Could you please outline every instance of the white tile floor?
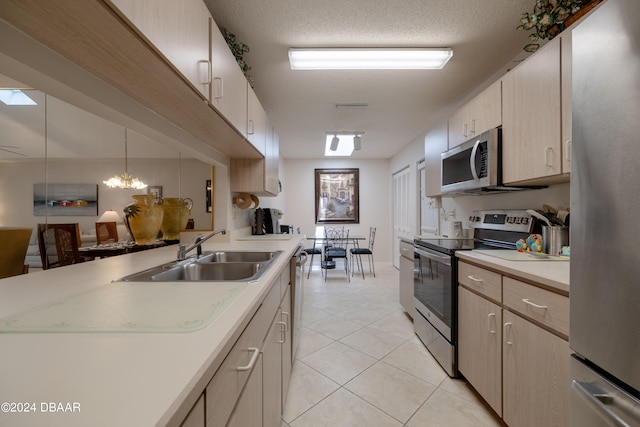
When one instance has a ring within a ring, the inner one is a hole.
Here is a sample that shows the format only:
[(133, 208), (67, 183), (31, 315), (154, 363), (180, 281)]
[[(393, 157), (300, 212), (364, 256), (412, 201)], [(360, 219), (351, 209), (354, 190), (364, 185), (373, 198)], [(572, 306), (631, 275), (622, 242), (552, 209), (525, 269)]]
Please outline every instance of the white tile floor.
[(367, 274), (364, 280), (356, 274), (349, 283), (343, 271), (337, 269), (330, 272), (326, 283), (315, 265), (305, 284), (301, 336), (282, 423), (282, 427), (321, 426), (419, 426), (474, 427), (503, 425), (471, 390), (465, 381), (450, 379), (414, 334), (411, 321), (398, 302), (399, 270), (389, 264), (376, 266), (377, 277)]

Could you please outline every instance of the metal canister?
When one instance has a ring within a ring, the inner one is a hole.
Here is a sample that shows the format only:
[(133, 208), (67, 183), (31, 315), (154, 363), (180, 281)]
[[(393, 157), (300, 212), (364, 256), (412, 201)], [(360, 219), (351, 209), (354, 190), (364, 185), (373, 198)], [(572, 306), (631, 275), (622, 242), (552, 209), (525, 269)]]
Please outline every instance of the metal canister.
[(569, 246), (569, 227), (565, 226), (555, 226), (557, 225), (550, 226), (542, 225), (542, 237), (543, 251), (550, 255), (557, 256), (561, 254), (563, 246)]

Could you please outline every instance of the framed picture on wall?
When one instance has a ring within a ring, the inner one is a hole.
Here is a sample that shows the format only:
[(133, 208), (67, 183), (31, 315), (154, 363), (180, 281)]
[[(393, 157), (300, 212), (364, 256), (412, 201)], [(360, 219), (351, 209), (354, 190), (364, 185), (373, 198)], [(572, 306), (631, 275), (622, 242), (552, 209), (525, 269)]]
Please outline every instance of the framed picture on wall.
[(356, 168), (352, 169), (315, 169), (315, 204), (316, 224), (335, 223), (359, 223), (359, 169)]
[(51, 184), (37, 183), (33, 185), (33, 196), (34, 216), (98, 216), (98, 184)]
[(161, 186), (149, 186), (148, 189), (147, 193), (155, 196), (156, 201), (162, 199), (163, 195), (163, 187)]

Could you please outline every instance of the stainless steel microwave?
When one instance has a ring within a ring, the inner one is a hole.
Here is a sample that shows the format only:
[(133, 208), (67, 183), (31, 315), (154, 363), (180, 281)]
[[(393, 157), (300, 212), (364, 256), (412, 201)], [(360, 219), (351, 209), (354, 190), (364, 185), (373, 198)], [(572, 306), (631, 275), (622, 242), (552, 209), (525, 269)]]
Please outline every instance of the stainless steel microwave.
[(441, 154), (441, 189), (443, 193), (471, 192), (475, 191), (479, 192), (494, 189), (501, 185), (501, 128), (496, 128), (485, 132)]

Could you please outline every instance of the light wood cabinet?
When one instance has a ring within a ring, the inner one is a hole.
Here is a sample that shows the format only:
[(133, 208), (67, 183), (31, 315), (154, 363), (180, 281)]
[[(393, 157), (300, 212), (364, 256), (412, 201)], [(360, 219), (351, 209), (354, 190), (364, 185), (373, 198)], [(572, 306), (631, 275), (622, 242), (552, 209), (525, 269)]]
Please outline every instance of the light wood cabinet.
[(288, 393), (293, 361), (292, 345), (293, 333), (293, 321), (292, 302), (291, 287), (289, 285), (281, 303), (281, 312), (282, 320), (284, 323), (284, 342), (282, 345), (282, 389), (281, 410), (280, 414), (284, 414), (284, 409)]
[(413, 318), (414, 314), (414, 252), (413, 245), (414, 244), (400, 240), (400, 265), (399, 296), (399, 301), (408, 315)]
[(262, 391), (264, 404), (263, 409), (263, 425), (266, 427), (279, 427), (281, 423), (282, 393), (282, 346), (285, 341), (284, 323), (282, 320), (282, 310), (279, 308), (271, 324), (271, 327), (267, 335), (262, 352), (264, 368), (262, 384), (263, 389)]
[[(563, 159), (566, 155), (563, 138), (570, 140), (570, 128), (570, 117), (566, 117), (570, 111), (562, 102), (570, 97), (570, 82), (562, 79), (570, 75), (562, 72), (562, 64), (567, 65), (563, 60), (561, 44), (563, 37), (558, 36), (503, 77), (503, 117), (502, 148), (503, 180), (505, 184), (527, 183), (532, 184), (551, 184), (568, 180), (568, 165), (563, 171)], [(563, 121), (565, 125), (563, 134)]]
[(471, 292), (463, 287), (459, 287), (459, 318), (458, 341), (458, 364), (459, 370), (497, 414), (502, 416), (502, 377), (501, 373), (502, 365), (502, 308), (498, 305), (487, 300)]
[(231, 52), (223, 35), (215, 23), (211, 19), (211, 63), (212, 73), (210, 101), (211, 105), (216, 108), (239, 133), (246, 137), (247, 115), (248, 108), (247, 104), (248, 90), (247, 81), (235, 58)]
[(461, 108), (449, 118), (448, 129), (448, 149), (453, 148), (470, 139), (490, 129), (498, 127), (502, 124), (502, 113), (501, 82), (500, 79), (491, 85)]
[[(460, 260), (458, 312), (459, 329), (458, 334), (458, 360), (460, 372), (505, 422), (509, 427), (558, 426), (568, 426), (569, 390), (569, 360), (570, 352), (567, 338), (569, 323), (569, 302), (567, 296), (501, 274)], [(499, 294), (495, 289), (498, 285), (502, 289)]]
[(247, 121), (245, 134), (247, 138), (251, 143), (262, 155), (266, 156), (266, 150), (268, 120), (265, 110), (254, 92), (247, 81)]
[(506, 310), (504, 314), (503, 361), (503, 394), (504, 404), (503, 419), (511, 427), (536, 427), (540, 426), (561, 427), (569, 425), (569, 396), (570, 378), (569, 371), (570, 349), (567, 341)]
[(263, 358), (260, 353), (252, 370), (244, 389), (239, 398), (236, 406), (226, 426), (229, 427), (261, 427), (263, 423)]
[(144, 37), (156, 48), (158, 52), (168, 60), (205, 99), (209, 98), (209, 86), (211, 81), (209, 55), (209, 25), (210, 13), (202, 0), (184, 0), (180, 1), (166, 0), (110, 0)]
[(246, 192), (264, 196), (277, 196), (280, 191), (279, 168), (279, 139), (273, 128), (269, 125), (268, 137), (265, 141), (265, 157), (258, 159), (251, 158), (231, 159), (230, 170), (232, 192)]

